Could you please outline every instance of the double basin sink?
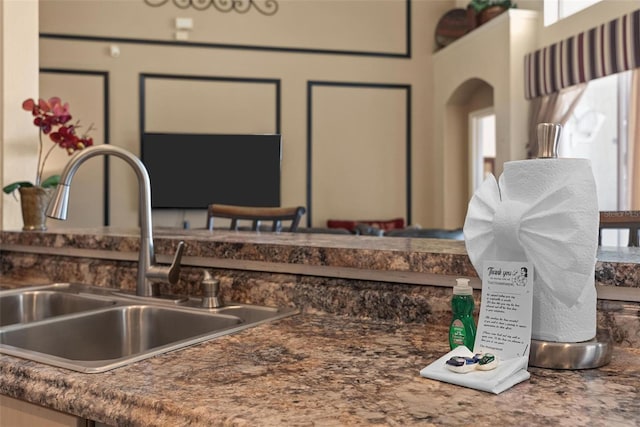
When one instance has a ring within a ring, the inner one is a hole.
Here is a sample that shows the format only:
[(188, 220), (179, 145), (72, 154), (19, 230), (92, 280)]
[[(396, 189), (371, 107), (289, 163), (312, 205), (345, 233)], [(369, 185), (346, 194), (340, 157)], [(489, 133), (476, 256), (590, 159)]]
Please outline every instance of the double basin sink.
[(70, 283), (42, 286), (0, 291), (0, 353), (6, 354), (86, 373), (99, 373), (151, 357), (298, 313), (295, 309), (284, 309), (242, 304), (233, 304), (215, 309), (199, 308), (200, 300), (195, 298), (167, 299), (122, 294), (115, 290)]

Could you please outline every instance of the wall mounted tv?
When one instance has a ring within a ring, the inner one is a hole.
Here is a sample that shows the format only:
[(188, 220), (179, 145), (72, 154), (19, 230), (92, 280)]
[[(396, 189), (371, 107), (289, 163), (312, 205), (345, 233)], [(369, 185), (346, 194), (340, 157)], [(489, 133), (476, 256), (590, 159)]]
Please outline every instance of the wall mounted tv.
[(142, 137), (141, 158), (149, 173), (152, 187), (152, 208), (190, 209), (206, 209), (209, 204), (214, 203), (265, 207), (280, 206), (281, 142), (281, 134), (210, 134), (144, 133)]

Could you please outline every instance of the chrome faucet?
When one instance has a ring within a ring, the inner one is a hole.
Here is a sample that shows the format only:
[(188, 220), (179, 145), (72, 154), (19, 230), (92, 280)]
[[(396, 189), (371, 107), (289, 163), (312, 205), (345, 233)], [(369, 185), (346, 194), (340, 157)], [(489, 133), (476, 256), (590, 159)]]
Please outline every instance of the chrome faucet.
[(84, 149), (75, 154), (67, 164), (62, 172), (59, 184), (47, 210), (47, 216), (63, 220), (67, 218), (69, 192), (71, 180), (82, 163), (89, 158), (101, 155), (111, 155), (121, 158), (133, 168), (138, 178), (139, 188), (140, 245), (136, 292), (137, 296), (159, 296), (159, 291), (153, 285), (158, 282), (167, 282), (171, 284), (176, 284), (179, 277), (181, 257), (184, 250), (184, 242), (180, 240), (171, 265), (167, 266), (156, 265), (155, 258), (153, 236), (152, 232), (151, 187), (148, 173), (142, 162), (135, 156), (126, 150), (112, 145), (99, 145)]

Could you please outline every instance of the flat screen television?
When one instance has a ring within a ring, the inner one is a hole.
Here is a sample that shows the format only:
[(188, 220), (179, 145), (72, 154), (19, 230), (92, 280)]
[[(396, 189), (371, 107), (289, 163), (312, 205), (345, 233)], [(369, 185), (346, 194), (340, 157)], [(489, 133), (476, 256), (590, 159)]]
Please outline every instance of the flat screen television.
[(144, 133), (142, 137), (141, 160), (149, 172), (152, 189), (152, 208), (193, 209), (205, 209), (213, 203), (266, 207), (280, 206), (281, 144), (281, 134), (210, 134)]

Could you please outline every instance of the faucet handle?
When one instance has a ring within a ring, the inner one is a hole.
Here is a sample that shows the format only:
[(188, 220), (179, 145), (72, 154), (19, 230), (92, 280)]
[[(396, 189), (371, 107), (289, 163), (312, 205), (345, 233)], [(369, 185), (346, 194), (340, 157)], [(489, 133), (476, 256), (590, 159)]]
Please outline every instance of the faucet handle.
[(153, 264), (147, 269), (146, 278), (152, 281), (165, 281), (172, 285), (174, 285), (178, 283), (180, 271), (180, 265), (185, 245), (184, 241), (180, 241), (171, 264), (169, 266)]
[(171, 264), (169, 268), (167, 280), (170, 284), (174, 285), (178, 283), (181, 266), (181, 261), (184, 250), (185, 245), (185, 241), (180, 241), (177, 248), (173, 259)]

